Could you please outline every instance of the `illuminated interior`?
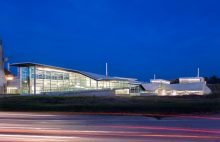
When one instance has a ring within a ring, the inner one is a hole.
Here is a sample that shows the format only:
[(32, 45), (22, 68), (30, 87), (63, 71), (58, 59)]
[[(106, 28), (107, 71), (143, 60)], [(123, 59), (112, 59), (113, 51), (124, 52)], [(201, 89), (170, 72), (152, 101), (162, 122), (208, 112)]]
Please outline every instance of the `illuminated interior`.
[(19, 67), (20, 85), (20, 93), (23, 94), (38, 94), (48, 92), (58, 92), (77, 91), (84, 90), (105, 89), (127, 88), (129, 88), (133, 87), (133, 86), (128, 79), (121, 79), (109, 77), (110, 78), (97, 78), (83, 72), (70, 70), (59, 68), (47, 66), (29, 65), (20, 65), (22, 66), (17, 66)]

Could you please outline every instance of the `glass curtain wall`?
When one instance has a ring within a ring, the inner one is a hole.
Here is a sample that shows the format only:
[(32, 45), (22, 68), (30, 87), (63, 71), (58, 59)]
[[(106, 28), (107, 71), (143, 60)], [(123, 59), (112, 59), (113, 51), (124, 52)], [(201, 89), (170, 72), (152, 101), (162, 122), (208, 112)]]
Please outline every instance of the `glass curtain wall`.
[(119, 88), (125, 88), (130, 87), (129, 82), (127, 81), (123, 81), (113, 80), (109, 80), (107, 81), (98, 81), (98, 87), (101, 88), (112, 88), (110, 89)]
[(73, 91), (86, 90), (101, 89), (105, 89), (124, 88), (129, 87), (129, 82), (127, 81), (114, 80), (102, 81), (97, 81), (91, 78), (77, 72), (69, 72), (67, 71), (50, 68), (48, 68), (36, 67), (36, 71), (35, 72), (35, 67), (22, 67), (20, 68), (21, 74), (21, 93), (25, 94), (29, 93), (33, 94), (34, 92), (34, 86), (35, 82), (34, 79), (36, 76), (36, 94), (39, 94), (45, 92), (62, 92)]
[(19, 69), (20, 76), (20, 80), (21, 92), (22, 94), (26, 94), (30, 93), (30, 71), (28, 67), (23, 67)]

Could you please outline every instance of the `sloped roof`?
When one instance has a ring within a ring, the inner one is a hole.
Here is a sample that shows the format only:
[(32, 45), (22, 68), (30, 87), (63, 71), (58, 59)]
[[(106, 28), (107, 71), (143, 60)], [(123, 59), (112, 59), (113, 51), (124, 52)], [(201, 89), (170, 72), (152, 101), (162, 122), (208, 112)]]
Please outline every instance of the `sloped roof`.
[(10, 65), (12, 66), (23, 67), (34, 66), (45, 67), (57, 69), (65, 71), (80, 73), (81, 74), (91, 78), (95, 80), (118, 80), (125, 81), (138, 80), (136, 79), (131, 78), (115, 77), (110, 76), (106, 77), (105, 75), (102, 75), (94, 73), (83, 71), (76, 70), (63, 68), (54, 66), (47, 65), (43, 64), (28, 62), (24, 62), (22, 63), (15, 63)]
[(143, 88), (147, 91), (154, 91), (160, 87), (161, 85), (157, 83), (144, 83), (146, 84), (141, 84)]
[(106, 77), (105, 75), (102, 75), (94, 73), (82, 71), (79, 71), (79, 72), (92, 78), (96, 78), (96, 80), (111, 80), (116, 78), (110, 76)]

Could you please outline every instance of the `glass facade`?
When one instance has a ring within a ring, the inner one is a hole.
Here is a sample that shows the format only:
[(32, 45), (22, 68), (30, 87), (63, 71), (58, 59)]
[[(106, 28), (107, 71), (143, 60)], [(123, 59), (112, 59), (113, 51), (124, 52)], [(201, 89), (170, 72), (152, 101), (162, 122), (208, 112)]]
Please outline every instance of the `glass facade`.
[(53, 68), (47, 67), (30, 66), (26, 67), (20, 67), (19, 71), (20, 73), (20, 92), (23, 94), (34, 94), (34, 93), (38, 94), (46, 92), (62, 92), (73, 91), (84, 90), (105, 89), (127, 88), (128, 88), (132, 87), (129, 82), (130, 81), (124, 80), (96, 80), (79, 72), (69, 71)]

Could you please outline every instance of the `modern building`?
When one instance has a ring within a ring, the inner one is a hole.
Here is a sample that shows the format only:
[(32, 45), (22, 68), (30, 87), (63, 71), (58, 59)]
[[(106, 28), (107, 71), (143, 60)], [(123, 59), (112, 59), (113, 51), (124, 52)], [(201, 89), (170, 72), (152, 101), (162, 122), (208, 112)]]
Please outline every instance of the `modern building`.
[(123, 94), (138, 95), (145, 94), (149, 95), (168, 96), (188, 95), (193, 94), (202, 95), (211, 93), (211, 91), (206, 84), (205, 79), (199, 76), (199, 68), (197, 77), (193, 77), (179, 78), (179, 83), (173, 84), (168, 80), (160, 79), (156, 79), (156, 76), (154, 74), (154, 79), (150, 80), (150, 83), (142, 83), (133, 78), (116, 77), (108, 76), (107, 63), (106, 66), (106, 75), (101, 75), (93, 73), (63, 68), (30, 62), (10, 64), (13, 66), (18, 68), (18, 75), (14, 76), (9, 70), (4, 69), (4, 64), (6, 60), (3, 54), (2, 42), (0, 39), (0, 94), (6, 94), (4, 93), (13, 94), (45, 94), (59, 92), (75, 92), (79, 93), (81, 91), (92, 92), (97, 91), (102, 92), (106, 90), (112, 92), (112, 89), (115, 94)]
[(114, 90), (116, 94), (127, 94), (138, 95), (142, 94), (164, 96), (169, 96), (192, 95), (190, 94), (201, 95), (210, 94), (211, 91), (206, 84), (205, 79), (201, 77), (193, 77), (179, 78), (179, 83), (173, 84), (168, 80), (160, 79), (156, 79), (150, 80), (150, 83), (146, 83), (142, 84), (133, 78), (114, 77), (106, 75), (101, 75), (93, 73), (63, 68), (41, 64), (28, 62), (23, 63), (17, 63), (10, 65), (18, 68), (18, 76), (14, 77), (13, 81), (7, 81), (7, 92), (13, 93), (26, 94), (45, 94), (53, 92), (71, 92), (97, 90)]
[(162, 96), (174, 96), (189, 95), (193, 95), (191, 94), (198, 95), (203, 95), (210, 94), (211, 92), (210, 88), (206, 85), (205, 79), (201, 77), (188, 77), (186, 78), (179, 78), (179, 83), (175, 84), (171, 84), (162, 82), (154, 83), (156, 82), (142, 84), (142, 88), (144, 88), (144, 90), (143, 92), (148, 94)]
[(129, 90), (134, 91), (138, 90), (139, 84), (137, 84), (137, 80), (132, 78), (110, 77), (112, 76), (105, 75), (101, 75), (93, 73), (75, 70), (46, 65), (42, 64), (27, 62), (25, 63), (19, 63), (11, 64), (11, 67), (12, 66), (18, 67), (18, 77), (20, 81), (19, 84), (19, 92), (22, 94), (39, 94), (51, 92), (67, 92), (85, 90), (116, 89), (120, 89), (116, 91), (120, 93), (131, 91)]

